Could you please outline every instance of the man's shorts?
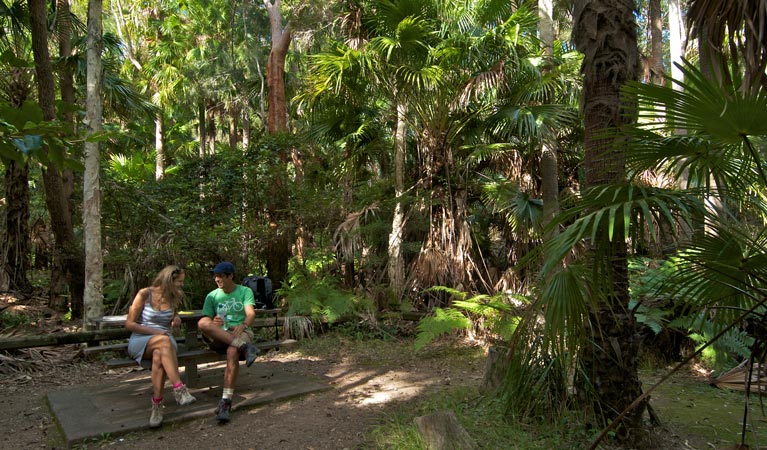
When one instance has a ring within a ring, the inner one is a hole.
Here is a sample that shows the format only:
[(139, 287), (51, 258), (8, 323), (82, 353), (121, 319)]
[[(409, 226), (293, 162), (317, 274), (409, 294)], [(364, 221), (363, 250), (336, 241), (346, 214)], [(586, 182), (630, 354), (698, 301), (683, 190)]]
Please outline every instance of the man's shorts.
[[(226, 354), (227, 349), (230, 345), (220, 341), (209, 339), (203, 332), (202, 339), (208, 346), (212, 350), (220, 354)], [(248, 343), (252, 344), (254, 339), (253, 331), (247, 327), (240, 335), (239, 337), (232, 342), (232, 346), (239, 348), (243, 345)], [(227, 330), (227, 332), (232, 333), (231, 329)]]

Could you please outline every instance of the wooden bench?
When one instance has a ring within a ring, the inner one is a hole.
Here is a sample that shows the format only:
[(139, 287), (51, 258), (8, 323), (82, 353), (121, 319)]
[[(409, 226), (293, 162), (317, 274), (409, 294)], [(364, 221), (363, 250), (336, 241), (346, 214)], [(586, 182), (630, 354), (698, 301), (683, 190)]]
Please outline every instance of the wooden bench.
[[(179, 366), (184, 368), (182, 377), (188, 386), (194, 387), (198, 378), (198, 366), (207, 363), (226, 360), (226, 355), (218, 353), (208, 348), (202, 348), (188, 349), (180, 343), (177, 354)], [(296, 345), (297, 341), (290, 339), (278, 341), (265, 341), (253, 343), (262, 352), (273, 350), (287, 349)], [(126, 357), (116, 357), (105, 361), (106, 366), (111, 369), (137, 366), (136, 361)], [(113, 344), (113, 350), (118, 350), (125, 351), (127, 348), (127, 343)]]
[[(225, 360), (225, 356), (209, 349), (201, 340), (197, 325), (198, 320), (202, 317), (201, 309), (179, 313), (186, 330), (185, 336), (175, 338), (179, 344), (177, 355), (180, 367), (184, 367), (184, 376), (186, 384), (192, 387), (198, 378), (198, 365), (211, 362)], [(273, 315), (273, 317), (257, 318), (251, 326), (255, 328), (262, 327), (275, 327), (275, 340), (269, 341), (255, 342), (254, 345), (263, 352), (270, 350), (278, 350), (294, 346), (298, 342), (294, 340), (279, 340), (279, 328), (281, 324), (278, 317), (280, 309), (256, 310), (256, 315)], [(84, 348), (84, 355), (91, 357), (106, 352), (126, 352), (128, 343), (127, 339), (122, 342)], [(99, 322), (99, 328), (123, 327), (128, 315), (119, 315), (117, 316), (104, 316)], [(137, 366), (136, 361), (125, 357), (110, 358), (105, 362), (108, 368), (116, 368)]]

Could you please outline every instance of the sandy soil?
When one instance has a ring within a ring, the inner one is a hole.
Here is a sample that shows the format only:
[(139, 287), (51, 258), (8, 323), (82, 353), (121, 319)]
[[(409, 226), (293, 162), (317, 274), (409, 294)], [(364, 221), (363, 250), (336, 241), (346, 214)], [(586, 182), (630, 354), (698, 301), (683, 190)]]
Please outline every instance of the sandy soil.
[[(335, 335), (321, 338), (294, 351), (270, 353), (258, 360), (257, 364), (275, 364), (285, 371), (324, 377), (334, 389), (248, 410), (234, 410), (230, 424), (218, 425), (213, 417), (120, 436), (109, 436), (77, 446), (81, 448), (158, 449), (272, 449), (331, 450), (372, 448), (371, 431), (386, 420), (387, 414), (420, 396), (458, 383), (479, 384), (483, 371), (479, 361), (456, 363), (438, 351), (427, 357), (412, 354), (412, 341), (362, 343)], [(129, 369), (108, 371), (102, 363), (81, 361), (76, 345), (53, 348), (26, 349), (0, 361), (0, 406), (3, 412), (0, 423), (5, 436), (0, 443), (0, 448), (17, 449), (62, 449), (67, 447), (46, 404), (45, 392), (76, 384), (120, 380), (147, 374)], [(449, 344), (444, 351), (451, 353)]]

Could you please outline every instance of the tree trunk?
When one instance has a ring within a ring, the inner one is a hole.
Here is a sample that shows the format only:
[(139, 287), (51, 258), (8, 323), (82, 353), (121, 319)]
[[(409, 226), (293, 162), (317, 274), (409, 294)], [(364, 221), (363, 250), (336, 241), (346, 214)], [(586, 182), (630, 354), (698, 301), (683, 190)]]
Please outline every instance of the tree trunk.
[(291, 40), (291, 26), (289, 22), (283, 30), (280, 8), (280, 0), (276, 0), (272, 3), (268, 0), (264, 0), (270, 21), (272, 46), (266, 68), (267, 74), (268, 98), (267, 129), (270, 134), (283, 132), (287, 131), (287, 108), (285, 92), (284, 69), (286, 56)]
[[(86, 263), (85, 268), (85, 309), (84, 322), (86, 330), (96, 328), (96, 321), (103, 316), (103, 262), (101, 238), (101, 199), (100, 176), (100, 151), (98, 142), (90, 142), (86, 139), (84, 146), (85, 160), (85, 169), (83, 193), (83, 226), (84, 230)], [(101, 54), (103, 46), (102, 35), (102, 0), (89, 0), (88, 7), (86, 116), (87, 132), (89, 136), (99, 132), (102, 124), (102, 69)]]
[(240, 109), (236, 106), (232, 105), (229, 110), (229, 138), (229, 146), (232, 151), (236, 150), (237, 146), (239, 142), (238, 125), (240, 113)]
[[(70, 305), (73, 317), (81, 317), (83, 312), (84, 264), (82, 252), (75, 241), (71, 213), (66, 196), (65, 184), (60, 170), (52, 165), (43, 168), (43, 177), (47, 209), (49, 213), (55, 238), (54, 265), (51, 277), (53, 282), (59, 275), (58, 271), (63, 271), (69, 284), (70, 294)], [(55, 94), (55, 86), (51, 61), (47, 45), (47, 18), (45, 0), (28, 0), (33, 51), (38, 87), (38, 99), (45, 121), (55, 121), (56, 115), (54, 104)], [(50, 306), (60, 308), (62, 304), (61, 293), (51, 290)], [(43, 145), (42, 153), (47, 154), (50, 148)]]
[[(389, 285), (393, 295), (399, 300), (405, 291), (405, 270), (402, 252), (402, 243), (405, 225), (405, 217), (402, 202), (398, 200), (395, 205), (392, 220), (392, 229), (389, 237), (388, 252), (388, 267)], [(397, 126), (395, 136), (394, 161), (395, 183), (395, 195), (398, 199), (404, 192), (404, 181), (407, 125), (405, 118), (407, 107), (404, 103), (398, 103), (397, 108)]]
[(3, 275), (0, 279), (0, 289), (4, 291), (10, 290), (30, 293), (32, 288), (27, 275), (30, 264), (29, 259), (29, 217), (29, 188), (28, 179), (29, 169), (27, 163), (10, 160), (5, 160), (5, 197), (6, 201), (5, 226), (5, 236), (2, 255)]
[(651, 82), (658, 85), (664, 85), (663, 50), (662, 34), (663, 32), (663, 22), (661, 10), (660, 0), (649, 0), (649, 16), (651, 40), (650, 71), (651, 69)]
[[(29, 293), (32, 287), (29, 281), (27, 273), (30, 266), (29, 256), (30, 238), (29, 219), (30, 215), (29, 166), (25, 161), (17, 161), (2, 159), (5, 169), (4, 175), (5, 203), (4, 227), (5, 235), (2, 241), (2, 251), (0, 255), (0, 263), (2, 263), (2, 273), (0, 273), (0, 291), (14, 290)], [(31, 93), (31, 77), (27, 70), (17, 68), (10, 72), (7, 91), (9, 96), (9, 104), (19, 109), (29, 97)]]
[[(581, 0), (576, 3), (573, 36), (577, 47), (584, 55), (582, 70), (584, 77), (583, 105), (585, 132), (586, 187), (625, 182), (624, 156), (619, 139), (608, 139), (602, 133), (607, 129), (617, 129), (632, 120), (623, 111), (620, 90), (626, 82), (637, 79), (639, 71), (639, 58), (633, 4), (619, 0)], [(578, 377), (576, 386), (579, 398), (586, 408), (593, 410), (603, 426), (616, 417), (642, 393), (638, 372), (639, 337), (633, 315), (628, 309), (628, 268), (623, 231), (617, 225), (612, 242), (607, 239), (607, 230), (602, 230), (591, 251), (595, 267), (592, 291), (596, 297), (596, 306), (592, 311), (586, 326), (590, 342), (579, 351), (579, 362), (583, 368), (582, 377)], [(644, 409), (643, 405), (629, 412), (619, 426), (619, 438), (630, 441), (644, 434), (642, 419)]]
[(245, 107), (242, 112), (243, 117), (242, 118), (243, 127), (242, 134), (242, 140), (243, 152), (247, 151), (250, 145), (251, 139), (251, 122), (249, 114), (249, 108)]
[[(287, 108), (285, 92), (284, 71), (285, 60), (292, 37), (291, 26), (289, 22), (283, 30), (280, 8), (280, 0), (263, 0), (269, 16), (272, 46), (266, 68), (268, 93), (267, 130), (268, 134), (284, 133), (288, 131), (287, 120)], [(275, 285), (275, 290), (286, 279), (288, 271), (288, 263), (291, 256), (291, 245), (295, 228), (284, 210), (288, 200), (285, 189), (278, 189), (285, 181), (280, 174), (276, 174), (277, 181), (272, 187), (276, 195), (272, 197), (273, 201), (267, 207), (271, 222), (267, 258), (267, 270)], [(295, 151), (291, 151), (290, 156), (296, 166), (297, 171), (301, 169), (301, 162)], [(288, 154), (281, 154), (281, 159), (287, 160)]]
[(161, 110), (155, 120), (155, 178), (158, 182), (164, 178), (166, 165), (165, 160), (166, 156), (165, 155), (164, 136), (165, 132), (164, 127), (164, 116)]
[[(680, 3), (683, 0), (668, 0), (669, 40), (670, 58), (671, 74), (673, 79), (680, 81), (684, 81), (683, 72), (677, 65), (682, 63), (682, 59), (685, 53), (686, 44), (685, 39), (686, 32), (685, 32)], [(672, 89), (681, 90), (681, 86), (674, 84)]]
[(198, 99), (198, 110), (199, 132), (199, 157), (202, 158), (206, 155), (207, 133), (206, 126), (207, 122), (206, 117), (206, 103), (205, 99)]
[[(543, 203), (543, 214), (542, 225), (546, 228), (559, 213), (559, 175), (557, 150), (553, 139), (544, 138), (541, 143), (541, 161), (540, 165), (541, 179), (541, 187)], [(553, 0), (539, 0), (539, 34), (544, 53), (549, 58), (553, 57), (553, 45), (555, 37), (553, 18)], [(546, 241), (553, 239), (558, 233), (558, 228), (551, 228), (546, 235)], [(551, 101), (547, 98), (546, 102)]]

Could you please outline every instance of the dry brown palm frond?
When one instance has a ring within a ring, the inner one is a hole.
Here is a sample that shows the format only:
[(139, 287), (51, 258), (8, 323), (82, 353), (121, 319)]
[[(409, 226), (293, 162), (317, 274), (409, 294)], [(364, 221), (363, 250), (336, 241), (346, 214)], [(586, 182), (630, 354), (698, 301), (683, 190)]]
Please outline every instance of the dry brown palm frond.
[[(715, 379), (711, 384), (717, 387), (743, 391), (745, 392), (747, 388), (749, 369), (751, 365), (748, 359), (736, 367), (724, 373)], [(751, 375), (750, 388), (751, 392), (767, 393), (767, 367), (762, 363), (755, 363)]]
[(378, 203), (366, 207), (359, 211), (348, 214), (346, 219), (336, 229), (333, 236), (334, 246), (335, 250), (341, 254), (347, 260), (352, 260), (355, 256), (357, 252), (362, 246), (362, 241), (359, 235), (359, 229), (362, 221), (369, 214), (374, 214), (378, 209)]

